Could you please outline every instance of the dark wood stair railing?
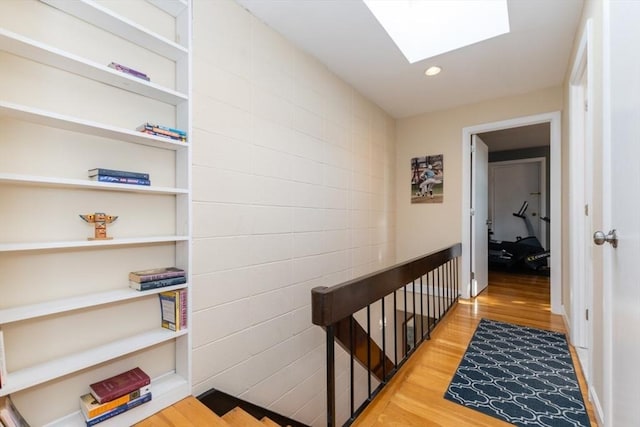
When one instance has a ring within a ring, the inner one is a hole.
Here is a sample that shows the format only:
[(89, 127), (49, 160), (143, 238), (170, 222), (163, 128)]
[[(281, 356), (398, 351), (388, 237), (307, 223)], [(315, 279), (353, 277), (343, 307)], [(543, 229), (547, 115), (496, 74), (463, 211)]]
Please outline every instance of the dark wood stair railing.
[[(457, 302), (459, 297), (459, 266), (458, 259), (461, 255), (461, 244), (457, 243), (449, 247), (340, 284), (332, 287), (320, 287), (312, 289), (312, 322), (326, 330), (327, 427), (336, 427), (336, 386), (335, 341), (350, 355), (349, 410), (343, 426), (349, 426), (381, 390), (421, 343), (425, 340), (443, 317)], [(357, 406), (354, 390), (355, 385), (354, 360), (367, 369), (367, 398)], [(371, 327), (372, 306), (377, 309), (379, 304), (379, 324), (381, 329), (380, 344), (372, 338)], [(385, 310), (393, 314), (393, 342), (387, 343), (387, 318)], [(366, 309), (366, 326), (360, 325), (353, 315)], [(379, 384), (372, 390), (372, 376), (379, 380)], [(398, 321), (397, 311), (402, 313)], [(394, 307), (385, 307), (392, 303)]]

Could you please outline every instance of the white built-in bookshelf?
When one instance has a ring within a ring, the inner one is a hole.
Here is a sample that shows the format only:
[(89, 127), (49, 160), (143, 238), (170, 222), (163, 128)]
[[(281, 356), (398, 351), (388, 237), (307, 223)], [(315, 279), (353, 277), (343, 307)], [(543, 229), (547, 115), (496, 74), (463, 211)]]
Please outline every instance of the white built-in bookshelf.
[[(0, 54), (9, 61), (2, 71), (9, 74), (22, 67), (47, 82), (51, 77), (51, 92), (24, 88), (14, 94), (0, 90), (0, 126), (7, 130), (0, 135), (0, 266), (0, 327), (4, 334), (5, 358), (8, 370), (0, 395), (10, 394), (27, 419), (35, 425), (85, 426), (78, 404), (80, 395), (88, 392), (88, 384), (139, 365), (152, 376), (152, 401), (100, 424), (105, 427), (134, 424), (191, 393), (191, 340), (189, 328), (174, 332), (161, 328), (158, 292), (190, 287), (191, 253), (191, 107), (190, 103), (191, 7), (186, 0), (146, 0), (141, 6), (162, 25), (174, 26), (161, 34), (136, 21), (134, 12), (129, 18), (109, 8), (109, 2), (86, 0), (32, 0), (22, 13), (39, 12), (35, 19), (50, 16), (54, 23), (36, 23), (35, 28), (67, 21), (73, 29), (86, 28), (87, 33), (98, 31), (108, 42), (97, 47), (96, 55), (112, 54), (116, 63), (124, 39), (127, 51), (140, 52), (140, 64), (130, 65), (152, 76), (151, 82), (122, 73), (74, 51), (74, 42), (64, 46), (27, 27), (0, 28)], [(187, 271), (187, 284), (141, 292), (128, 288), (129, 271), (177, 265)], [(106, 183), (89, 180), (87, 170), (98, 167), (151, 173), (151, 186)], [(112, 240), (88, 240), (94, 230), (77, 215), (105, 211), (120, 217), (107, 228)], [(186, 143), (135, 131), (142, 118), (187, 131), (189, 139)], [(93, 88), (100, 98), (88, 93), (85, 105), (67, 105), (63, 88), (75, 84)], [(175, 85), (154, 83), (154, 75), (167, 75), (163, 83), (174, 80)], [(117, 114), (119, 99), (131, 100), (121, 114)], [(169, 64), (166, 70), (144, 68), (157, 64)], [(101, 120), (100, 109), (108, 119)], [(143, 107), (152, 106), (147, 115)]]

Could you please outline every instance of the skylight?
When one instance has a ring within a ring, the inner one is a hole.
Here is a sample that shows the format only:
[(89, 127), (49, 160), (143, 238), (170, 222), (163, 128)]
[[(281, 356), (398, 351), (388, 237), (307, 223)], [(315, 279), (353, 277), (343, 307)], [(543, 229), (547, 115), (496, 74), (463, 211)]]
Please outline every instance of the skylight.
[(416, 62), (506, 33), (510, 32), (507, 5), (507, 0), (363, 0), (366, 5), (390, 36), (410, 63)]

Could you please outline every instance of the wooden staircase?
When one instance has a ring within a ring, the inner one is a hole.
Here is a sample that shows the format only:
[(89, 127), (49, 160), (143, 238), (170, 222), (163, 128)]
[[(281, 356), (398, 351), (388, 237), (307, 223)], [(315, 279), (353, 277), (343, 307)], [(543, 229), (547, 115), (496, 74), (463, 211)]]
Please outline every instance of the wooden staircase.
[(215, 413), (193, 396), (184, 399), (135, 425), (135, 427), (201, 427), (203, 426), (212, 427), (284, 427), (288, 426), (279, 424), (265, 416), (259, 420), (237, 406), (222, 416), (215, 415)]
[(281, 426), (269, 418), (264, 416), (261, 420), (255, 418), (247, 412), (240, 408), (236, 407), (221, 417), (230, 427), (262, 427), (266, 426), (271, 427), (281, 427)]

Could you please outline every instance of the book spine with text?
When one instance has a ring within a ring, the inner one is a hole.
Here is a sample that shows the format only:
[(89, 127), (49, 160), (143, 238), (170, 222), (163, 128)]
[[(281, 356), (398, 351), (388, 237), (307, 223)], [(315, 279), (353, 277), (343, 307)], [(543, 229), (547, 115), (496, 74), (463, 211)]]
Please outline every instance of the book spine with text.
[(116, 183), (127, 184), (142, 185), (149, 186), (151, 181), (147, 179), (133, 178), (115, 176), (101, 175), (96, 175), (91, 177), (91, 179), (96, 181), (103, 182)]
[(161, 326), (172, 331), (176, 331), (180, 330), (179, 293), (178, 291), (167, 291), (159, 294), (159, 298), (161, 309)]
[(177, 134), (178, 136), (185, 137), (187, 136), (187, 133), (183, 130), (156, 124), (153, 124), (148, 122), (141, 125), (136, 129), (138, 130), (149, 129), (154, 129), (164, 131), (173, 134)]
[(136, 172), (117, 170), (108, 169), (100, 168), (96, 168), (88, 170), (88, 176), (91, 177), (98, 175), (113, 176), (117, 177), (134, 178), (150, 180), (150, 175), (147, 173)]
[(129, 280), (136, 282), (148, 282), (163, 279), (178, 277), (182, 277), (186, 275), (184, 270), (175, 268), (169, 268), (165, 269), (160, 269), (137, 272), (131, 272), (129, 275)]
[(187, 280), (185, 276), (180, 276), (182, 277), (177, 277), (157, 280), (146, 282), (141, 282), (129, 281), (129, 287), (136, 290), (140, 291), (144, 291), (164, 287), (177, 285), (186, 283)]
[(101, 404), (95, 400), (94, 396), (89, 393), (81, 396), (80, 400), (81, 408), (86, 420), (92, 419), (113, 409), (136, 399), (146, 394), (150, 393), (150, 385), (147, 385), (130, 393), (110, 401)]
[(179, 296), (180, 310), (179, 308), (180, 316), (180, 329), (185, 329), (187, 326), (187, 289), (181, 289), (179, 292), (180, 298)]
[(150, 81), (150, 79), (146, 74), (136, 70), (114, 62), (111, 62), (108, 66), (116, 70), (130, 75), (139, 78), (143, 79), (147, 81)]
[(152, 398), (152, 393), (148, 393), (143, 395), (138, 398), (121, 405), (113, 409), (98, 416), (93, 418), (86, 421), (86, 426), (89, 427), (114, 417), (143, 404), (150, 401)]

